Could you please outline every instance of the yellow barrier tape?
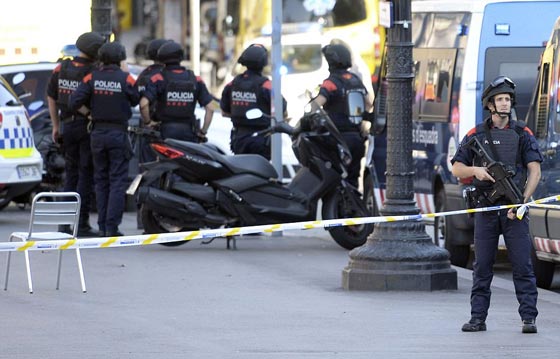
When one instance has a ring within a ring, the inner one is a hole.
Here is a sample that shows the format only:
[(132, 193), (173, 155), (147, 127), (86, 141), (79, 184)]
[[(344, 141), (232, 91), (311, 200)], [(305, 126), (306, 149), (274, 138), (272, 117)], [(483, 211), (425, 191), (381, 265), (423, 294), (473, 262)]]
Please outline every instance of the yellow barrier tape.
[[(373, 223), (404, 221), (417, 221), (429, 218), (442, 217), (461, 214), (485, 212), (519, 207), (523, 205), (506, 205), (442, 212), (436, 213), (393, 216), (366, 217), (298, 222), (279, 224), (260, 225), (246, 227), (211, 229), (172, 233), (166, 233), (103, 238), (87, 238), (67, 240), (53, 240), (18, 242), (0, 242), (0, 251), (51, 250), (63, 250), (79, 248), (97, 248), (120, 247), (155, 244), (179, 241), (187, 241), (195, 239), (204, 239), (246, 234), (263, 233), (290, 230), (301, 230), (319, 228), (325, 228)], [(552, 202), (560, 201), (560, 195), (556, 195), (526, 203), (525, 206), (541, 207), (545, 204)]]

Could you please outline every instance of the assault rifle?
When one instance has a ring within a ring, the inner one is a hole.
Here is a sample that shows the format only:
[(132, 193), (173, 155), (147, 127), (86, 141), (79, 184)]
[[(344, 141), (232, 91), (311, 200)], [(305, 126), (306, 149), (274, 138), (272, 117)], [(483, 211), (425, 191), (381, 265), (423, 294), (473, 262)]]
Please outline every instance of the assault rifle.
[(524, 202), (523, 194), (512, 179), (513, 175), (512, 171), (508, 171), (503, 163), (496, 160), (495, 162), (480, 142), (477, 137), (473, 136), (465, 145), (474, 151), (489, 164), (486, 166), (490, 175), (495, 181), (492, 186), (492, 190), (486, 193), (486, 198), (492, 205), (500, 198), (505, 197), (512, 204), (520, 204)]

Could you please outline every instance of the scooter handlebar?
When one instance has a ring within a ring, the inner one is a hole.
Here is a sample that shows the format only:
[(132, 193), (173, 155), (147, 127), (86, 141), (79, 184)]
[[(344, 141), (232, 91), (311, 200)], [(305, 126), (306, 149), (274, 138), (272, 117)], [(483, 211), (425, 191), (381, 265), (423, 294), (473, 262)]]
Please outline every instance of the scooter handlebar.
[(295, 133), (295, 128), (290, 125), (286, 122), (283, 121), (276, 124), (265, 129), (258, 131), (254, 132), (252, 135), (253, 137), (262, 136), (268, 136), (275, 133), (285, 133), (291, 136)]

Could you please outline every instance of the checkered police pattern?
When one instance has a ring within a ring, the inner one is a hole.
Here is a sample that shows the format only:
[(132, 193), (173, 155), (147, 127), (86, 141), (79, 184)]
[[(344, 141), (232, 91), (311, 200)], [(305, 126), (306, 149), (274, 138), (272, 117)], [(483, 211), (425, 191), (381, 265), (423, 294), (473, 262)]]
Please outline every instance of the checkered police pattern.
[(22, 128), (24, 127), (15, 127), (13, 128), (7, 128), (0, 130), (0, 150), (9, 149), (16, 149), (29, 148), (33, 146), (33, 135), (31, 127)]

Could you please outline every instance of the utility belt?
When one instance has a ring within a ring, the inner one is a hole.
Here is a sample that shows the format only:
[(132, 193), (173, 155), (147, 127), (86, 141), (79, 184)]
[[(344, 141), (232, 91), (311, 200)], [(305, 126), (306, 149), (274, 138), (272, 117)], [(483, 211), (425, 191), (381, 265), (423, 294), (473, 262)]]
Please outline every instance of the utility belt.
[[(487, 198), (489, 198), (489, 194), (492, 189), (490, 188), (486, 190), (479, 189), (475, 187), (471, 186), (463, 189), (463, 198), (465, 202), (467, 209), (472, 209), (480, 207), (497, 206), (511, 204), (505, 196), (500, 197), (496, 201), (492, 202)], [(468, 215), (472, 217), (472, 213)]]
[(61, 122), (65, 124), (75, 122), (81, 121), (79, 120), (85, 121), (87, 120), (85, 116), (74, 115), (71, 115), (67, 116), (61, 117)]
[(160, 122), (160, 127), (164, 127), (167, 125), (178, 125), (183, 126), (188, 129), (195, 133), (200, 129), (200, 125), (199, 121), (192, 118), (184, 118), (186, 119), (182, 119), (162, 120)]
[(101, 129), (113, 129), (118, 130), (127, 131), (127, 122), (120, 121), (102, 120), (94, 120), (90, 122), (90, 126), (88, 126), (90, 130)]
[(238, 126), (233, 128), (232, 133), (235, 136), (242, 136), (254, 133), (265, 129), (269, 127), (266, 126)]

